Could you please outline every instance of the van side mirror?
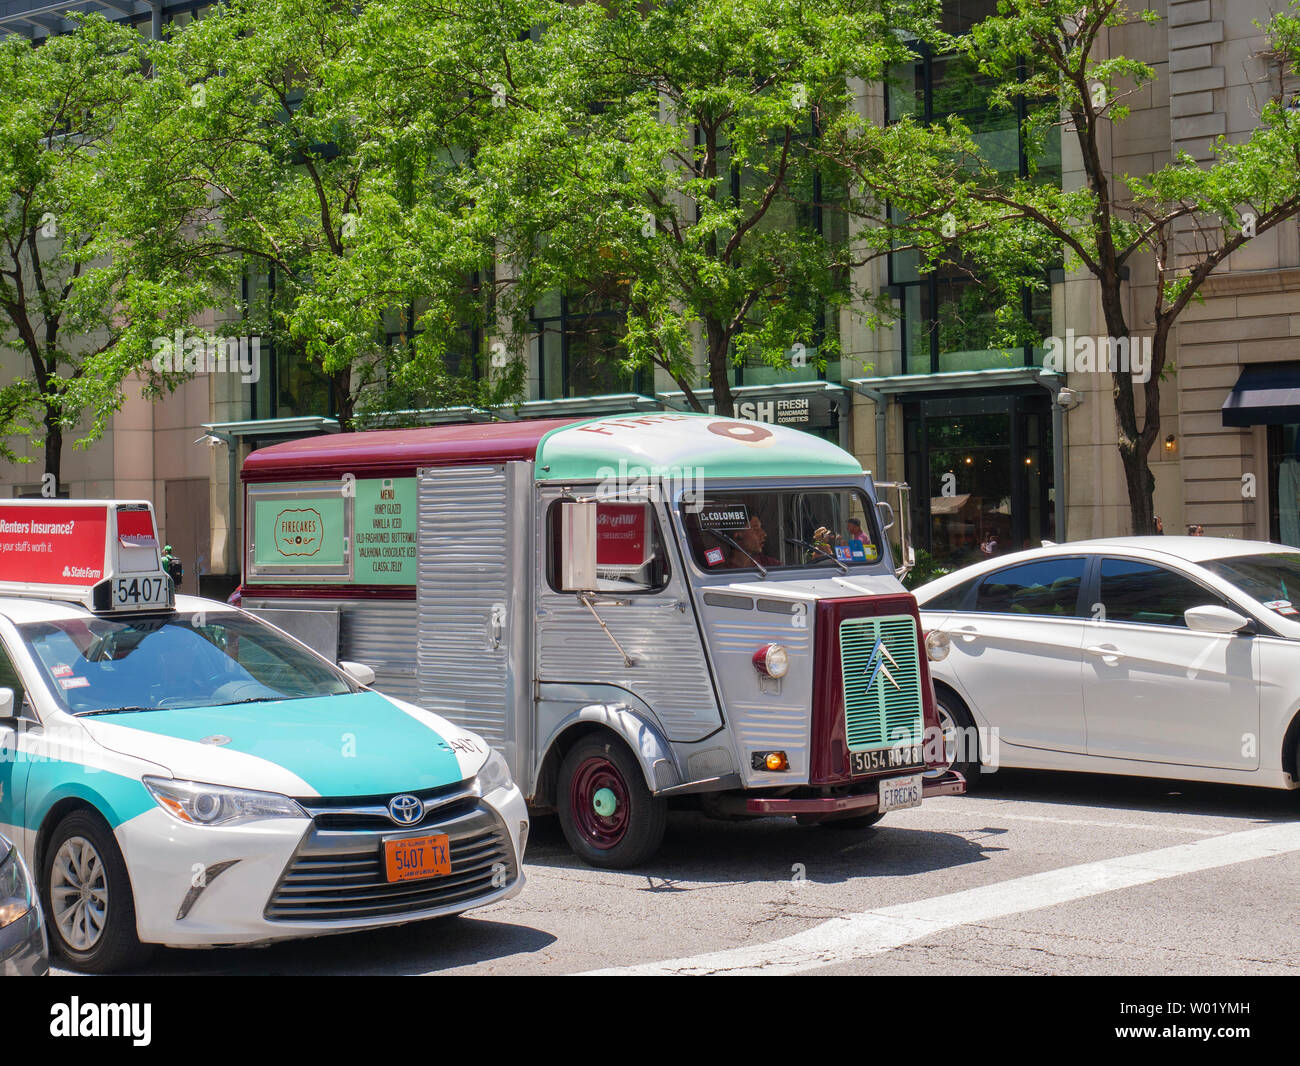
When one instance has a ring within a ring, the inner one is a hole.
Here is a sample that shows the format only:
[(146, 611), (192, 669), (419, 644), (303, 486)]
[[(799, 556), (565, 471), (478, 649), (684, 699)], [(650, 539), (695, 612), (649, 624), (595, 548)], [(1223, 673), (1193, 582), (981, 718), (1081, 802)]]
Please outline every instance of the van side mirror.
[(1252, 621), (1235, 611), (1218, 605), (1204, 605), (1186, 609), (1184, 613), (1185, 622), (1190, 630), (1221, 634), (1230, 634), (1245, 631), (1254, 632), (1254, 627)]
[(15, 698), (15, 691), (11, 688), (0, 688), (0, 721), (8, 719), (12, 720), (16, 718)]
[(560, 584), (563, 591), (593, 591), (597, 589), (597, 506), (595, 502), (574, 502), (561, 503), (560, 542)]

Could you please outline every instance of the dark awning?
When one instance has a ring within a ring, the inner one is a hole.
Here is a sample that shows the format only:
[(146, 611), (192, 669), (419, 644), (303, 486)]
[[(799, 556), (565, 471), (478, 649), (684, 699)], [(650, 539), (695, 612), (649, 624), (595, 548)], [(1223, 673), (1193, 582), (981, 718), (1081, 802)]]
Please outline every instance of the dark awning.
[(1236, 384), (1222, 406), (1222, 425), (1232, 427), (1300, 423), (1300, 360), (1276, 363), (1247, 365), (1242, 371)]

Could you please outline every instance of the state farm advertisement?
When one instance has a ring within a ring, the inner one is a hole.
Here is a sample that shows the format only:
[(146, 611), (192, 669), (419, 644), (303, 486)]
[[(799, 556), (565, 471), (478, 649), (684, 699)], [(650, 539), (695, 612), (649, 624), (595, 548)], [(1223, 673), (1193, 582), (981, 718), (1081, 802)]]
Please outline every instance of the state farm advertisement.
[(107, 507), (50, 507), (6, 505), (0, 504), (0, 580), (41, 584), (92, 585), (103, 578), (107, 516)]

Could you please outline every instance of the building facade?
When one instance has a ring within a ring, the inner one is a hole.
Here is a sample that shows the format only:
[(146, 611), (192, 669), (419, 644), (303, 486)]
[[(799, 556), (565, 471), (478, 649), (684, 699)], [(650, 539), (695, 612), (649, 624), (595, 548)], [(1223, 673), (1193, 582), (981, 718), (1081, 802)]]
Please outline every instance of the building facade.
[[(906, 480), (912, 487), (912, 529), (938, 563), (951, 566), (1047, 540), (1078, 539), (1130, 531), (1109, 374), (1045, 372), (1042, 344), (1007, 350), (992, 343), (994, 306), (981, 288), (960, 274), (921, 274), (913, 257), (899, 253), (867, 267), (859, 287), (891, 293), (900, 312), (891, 327), (872, 331), (852, 306), (839, 313), (840, 360), (779, 373), (765, 366), (736, 369), (738, 415), (803, 428), (848, 447), (879, 480)], [(1300, 224), (1292, 220), (1246, 244), (1204, 287), (1204, 300), (1188, 309), (1177, 326), (1161, 412), (1165, 438), (1152, 458), (1158, 513), (1170, 533), (1198, 523), (1208, 535), (1274, 539), (1300, 546)], [(292, 360), (264, 350), (254, 382), (234, 373), (200, 374), (154, 404), (131, 390), (105, 437), (88, 450), (66, 449), (62, 489), (74, 496), (143, 497), (154, 501), (165, 536), (208, 591), (219, 592), (237, 581), (242, 516), (234, 479), (248, 450), (290, 436), (336, 430), (328, 388)], [(1160, 22), (1135, 21), (1107, 30), (1106, 50), (1152, 64), (1158, 77), (1132, 97), (1130, 119), (1110, 130), (1104, 148), (1113, 175), (1151, 171), (1183, 151), (1205, 160), (1216, 136), (1242, 137), (1255, 127), (1263, 101), (1300, 92), (1271, 55), (1256, 22), (1269, 16), (1265, 0), (1152, 0)], [(600, 357), (617, 339), (618, 319), (608, 308), (572, 305), (559, 294), (533, 308), (526, 393), (517, 407), (496, 412), (428, 412), (427, 420), (535, 417), (684, 407), (684, 396), (663, 372), (623, 376)], [(987, 109), (976, 81), (950, 57), (922, 54), (880, 84), (861, 86), (860, 107), (872, 121), (960, 113), (1006, 174), (1025, 173), (1017, 116)], [(1045, 263), (1046, 289), (1026, 296), (1023, 310), (1043, 337), (1098, 336), (1106, 333), (1093, 279)], [(206, 4), (90, 0), (65, 6), (125, 20), (154, 35), (201, 14)], [(0, 0), (0, 32), (38, 39), (70, 25), (46, 0)], [(1151, 265), (1139, 258), (1127, 287), (1128, 315), (1135, 337), (1150, 334)], [(1039, 171), (1073, 188), (1082, 181), (1079, 155), (1070, 133), (1062, 133)], [(0, 497), (39, 491), (40, 456), (32, 464), (0, 466)], [(948, 0), (947, 29), (959, 33), (996, 8), (993, 0)], [(0, 355), (0, 373), (24, 373), (15, 354)], [(469, 350), (482, 350), (484, 338), (469, 338)]]

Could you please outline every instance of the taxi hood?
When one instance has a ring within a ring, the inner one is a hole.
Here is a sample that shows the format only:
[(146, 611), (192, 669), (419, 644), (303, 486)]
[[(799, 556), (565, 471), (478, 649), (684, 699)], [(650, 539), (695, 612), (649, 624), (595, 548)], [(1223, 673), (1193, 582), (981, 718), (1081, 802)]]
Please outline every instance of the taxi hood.
[(93, 739), (110, 750), (165, 766), (177, 779), (281, 793), (295, 798), (380, 796), (453, 784), (474, 775), (488, 754), (485, 742), (431, 713), (366, 690), (358, 693), (210, 707), (180, 708), (79, 718)]

